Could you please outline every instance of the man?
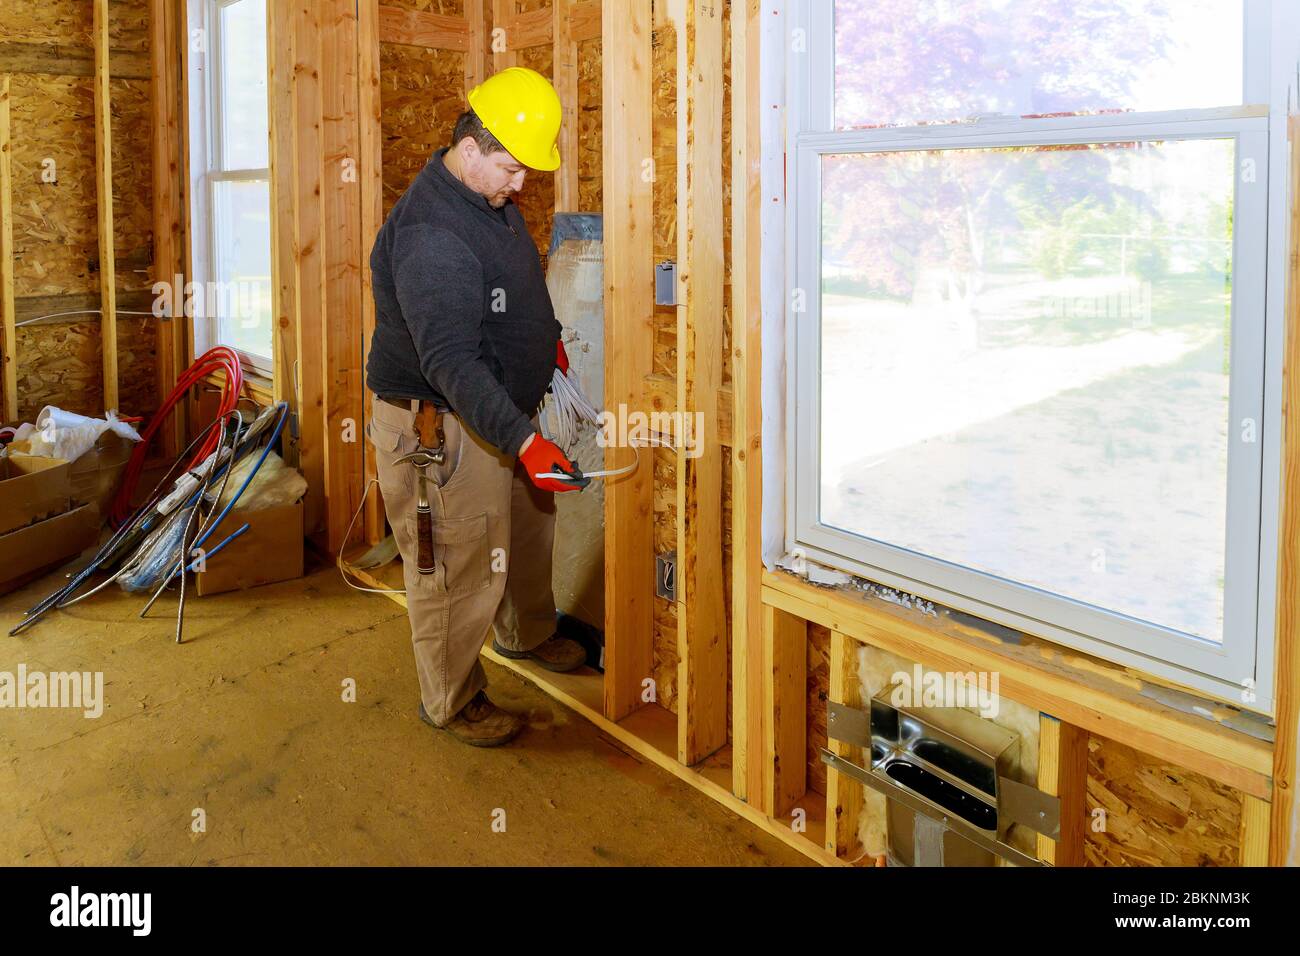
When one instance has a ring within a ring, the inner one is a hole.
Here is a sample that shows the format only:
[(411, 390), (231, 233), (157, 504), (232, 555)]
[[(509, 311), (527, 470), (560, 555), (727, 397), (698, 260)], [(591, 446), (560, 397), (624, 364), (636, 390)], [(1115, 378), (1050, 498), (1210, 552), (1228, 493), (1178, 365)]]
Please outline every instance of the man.
[[(570, 671), (586, 660), (582, 645), (555, 633), (556, 615), (551, 583), (555, 493), (579, 490), (589, 482), (559, 448), (537, 433), (535, 413), (556, 367), (568, 367), (536, 247), (511, 197), (522, 189), (528, 168), (554, 171), (559, 165), (560, 101), (549, 81), (532, 70), (510, 67), (469, 92), (469, 110), (458, 119), (450, 146), (438, 150), (399, 199), (380, 231), (370, 257), (377, 314), (366, 373), (367, 385), (375, 394), (368, 430), (389, 523), (403, 558), (407, 604), (425, 721), (474, 746), (499, 746), (523, 727), (520, 718), (495, 706), (484, 693), (487, 681), (478, 656), (490, 625), (495, 629), (494, 649), (510, 658), (532, 658), (551, 670)], [(422, 469), (400, 459), (422, 447), (440, 449), (443, 459)], [(546, 473), (571, 475), (569, 480), (536, 477)]]

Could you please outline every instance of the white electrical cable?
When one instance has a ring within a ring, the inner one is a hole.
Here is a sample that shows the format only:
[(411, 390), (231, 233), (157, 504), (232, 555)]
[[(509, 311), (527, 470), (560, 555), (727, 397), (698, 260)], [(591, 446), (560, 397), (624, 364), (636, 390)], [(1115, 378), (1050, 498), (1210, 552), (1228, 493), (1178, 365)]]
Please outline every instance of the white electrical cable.
[[(568, 455), (577, 441), (580, 424), (585, 421), (598, 428), (602, 426), (602, 415), (583, 392), (575, 375), (563, 373), (557, 367), (553, 373), (551, 390), (544, 399), (539, 415), (542, 436), (554, 442)], [(606, 479), (630, 473), (639, 467), (639, 453), (636, 445), (629, 442), (635, 454), (634, 463), (625, 467), (584, 472), (582, 477)], [(536, 473), (535, 478), (573, 481), (574, 475), (557, 472)], [(649, 437), (647, 444), (670, 448), (676, 448), (670, 443)]]
[[(14, 323), (15, 328), (42, 322), (49, 319), (76, 315), (91, 314), (103, 314), (103, 309), (88, 309), (84, 310), (74, 310), (38, 316)], [(122, 315), (154, 316), (153, 312), (143, 312), (118, 309), (115, 314)]]

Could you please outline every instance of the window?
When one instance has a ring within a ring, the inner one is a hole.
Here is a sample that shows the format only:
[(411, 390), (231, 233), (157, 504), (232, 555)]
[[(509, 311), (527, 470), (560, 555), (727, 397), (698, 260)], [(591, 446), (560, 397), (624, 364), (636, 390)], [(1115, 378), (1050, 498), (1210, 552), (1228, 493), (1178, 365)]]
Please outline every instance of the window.
[(1299, 44), (1296, 12), (1266, 0), (811, 0), (799, 4), (791, 42), (789, 243), (790, 429), (786, 539), (791, 551), (1264, 711), (1270, 708), (1280, 406), (1281, 264), (1285, 243), (1286, 180), (1277, 151)]
[(191, 126), (192, 210), (195, 278), (203, 295), (193, 295), (197, 350), (220, 344), (237, 349), (246, 364), (265, 374), (272, 373), (272, 318), (266, 0), (190, 0), (191, 109), (195, 119)]

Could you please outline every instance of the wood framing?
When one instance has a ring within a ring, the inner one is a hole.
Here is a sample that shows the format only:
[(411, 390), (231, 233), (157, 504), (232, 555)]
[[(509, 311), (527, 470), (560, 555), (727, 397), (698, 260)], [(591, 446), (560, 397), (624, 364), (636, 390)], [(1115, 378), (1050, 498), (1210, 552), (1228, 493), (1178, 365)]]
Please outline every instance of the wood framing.
[(1053, 715), (1088, 732), (1116, 740), (1152, 756), (1169, 761), (1266, 800), (1271, 794), (1272, 746), (1266, 742), (1232, 730), (1204, 718), (1174, 710), (1129, 692), (1102, 690), (1082, 673), (1070, 675), (1031, 659), (971, 641), (922, 624), (842, 592), (817, 587), (784, 573), (764, 572), (763, 603), (849, 635), (855, 639), (940, 670), (999, 672), (1001, 693), (1011, 699)]
[(1266, 801), (1252, 795), (1244, 795), (1242, 804), (1240, 846), (1240, 865), (1244, 867), (1261, 867), (1269, 865), (1270, 823), (1271, 805)]
[[(182, 180), (180, 112), (178, 5), (174, 0), (150, 0), (150, 53), (152, 68), (151, 102), (153, 134), (152, 148), (153, 242), (154, 280), (173, 283), (173, 302), (182, 301), (185, 282), (182, 264)], [(155, 380), (159, 404), (171, 392), (185, 367), (185, 344), (184, 309), (178, 320), (174, 306), (171, 314), (159, 319), (156, 326)], [(176, 457), (184, 447), (186, 430), (181, 405), (159, 432), (159, 452), (164, 457)]]
[[(761, 696), (753, 688), (761, 687), (760, 656), (756, 652), (762, 629), (761, 573), (762, 450), (761, 443), (761, 303), (759, 283), (762, 272), (760, 233), (761, 199), (759, 102), (759, 36), (760, 0), (733, 0), (731, 30), (731, 125), (732, 143), (731, 242), (732, 388), (719, 390), (718, 409), (719, 423), (730, 422), (730, 429), (718, 428), (718, 442), (732, 447), (732, 505), (731, 528), (732, 560), (732, 705), (733, 787), (738, 797), (760, 792), (762, 769), (757, 760), (750, 761), (751, 741), (761, 739), (766, 718)], [(828, 836), (835, 819), (828, 815)]]
[[(467, 52), (472, 48), (472, 23), (464, 17), (446, 15), (379, 4), (377, 12), (379, 41), (383, 42)], [(466, 8), (474, 8), (474, 0), (467, 0)]]
[(323, 547), (328, 534), (323, 494), (326, 488), (324, 418), (325, 397), (322, 379), (325, 357), (320, 329), (325, 311), (325, 276), (322, 243), (322, 158), (324, 148), (321, 125), (319, 4), (311, 0), (294, 0), (290, 18), (293, 57), (291, 130), (294, 147), (292, 169), (293, 242), (299, 401), (299, 469), (317, 494), (308, 494), (304, 500), (304, 526), (309, 537)]
[[(494, 73), (515, 65), (517, 60), (515, 51), (519, 46), (513, 39), (515, 31), (514, 0), (492, 0), (492, 26), (490, 48), (492, 55)], [(620, 13), (623, 5), (619, 5)]]
[[(358, 265), (362, 282), (361, 300), (362, 334), (362, 369), (366, 364), (376, 322), (376, 309), (373, 294), (373, 278), (369, 263), (370, 250), (383, 221), (382, 124), (380, 81), (380, 44), (378, 6), (372, 3), (361, 3), (358, 9), (358, 65), (359, 99), (358, 113), (360, 148), (358, 171), (360, 183), (360, 237)], [(381, 499), (376, 486), (373, 490), (370, 483), (377, 480), (377, 466), (372, 446), (362, 439), (364, 489), (373, 492), (366, 496), (366, 509), (363, 517), (365, 541), (370, 544), (377, 543), (383, 536), (384, 522)], [(361, 386), (363, 423), (370, 421), (373, 396), (369, 389)], [(479, 32), (471, 35), (481, 37), (481, 4), (470, 3), (470, 10), (477, 9), (480, 15)], [(471, 29), (475, 20), (471, 13)]]
[[(604, 393), (606, 408), (636, 408), (641, 399), (642, 382), (651, 369), (653, 349), (653, 237), (652, 182), (644, 173), (652, 151), (651, 0), (604, 0), (604, 42), (603, 101), (606, 115), (620, 117), (620, 122), (603, 125), (605, 372)], [(607, 483), (605, 491), (605, 599), (606, 669), (604, 683), (604, 715), (618, 721), (643, 705), (643, 682), (652, 675), (652, 613), (654, 570), (652, 523), (654, 519), (652, 469), (642, 468)], [(622, 467), (630, 449), (607, 448), (606, 467)]]
[(1293, 114), (1287, 119), (1291, 154), (1290, 187), (1290, 251), (1288, 266), (1283, 374), (1282, 511), (1279, 532), (1278, 581), (1275, 650), (1275, 718), (1277, 729), (1274, 752), (1271, 818), (1268, 859), (1271, 865), (1284, 866), (1291, 860), (1295, 808), (1296, 766), (1300, 712), (1300, 115)]
[[(360, 133), (358, 118), (358, 13), (356, 0), (318, 0), (321, 19), (320, 48), (322, 171), (320, 185), (325, 310), (319, 318), (323, 341), (321, 377), (325, 466), (326, 549), (333, 555), (346, 546), (343, 537), (360, 501), (364, 468), (362, 344), (362, 290), (361, 181), (364, 173), (358, 168)], [(359, 541), (363, 528), (353, 529)]]
[(486, 79), (490, 38), (490, 32), (487, 27), (485, 0), (471, 0), (466, 6), (466, 18), (470, 39), (465, 58), (465, 85), (466, 91), (481, 83)]
[(18, 371), (15, 304), (12, 193), (12, 157), (11, 134), (10, 79), (7, 74), (0, 76), (0, 377), (3, 381), (3, 392), (0, 396), (0, 423), (17, 422), (18, 416), (17, 375)]
[[(688, 0), (679, 9), (677, 56), (678, 231), (677, 409), (688, 415), (700, 414), (705, 422), (717, 422), (717, 389), (722, 383), (724, 258), (722, 162), (723, 84), (722, 6), (710, 0)], [(676, 581), (679, 666), (680, 759), (691, 765), (727, 742), (727, 628), (723, 582), (717, 570), (722, 566), (722, 448), (714, 429), (705, 429), (691, 449), (679, 440), (676, 469), (677, 560)]]
[(1086, 794), (1088, 767), (1088, 734), (1079, 728), (1042, 713), (1040, 720), (1038, 776), (1037, 788), (1060, 799), (1060, 825), (1059, 840), (1054, 840), (1041, 834), (1037, 836), (1038, 857), (1045, 862), (1058, 866), (1084, 866), (1085, 829), (1087, 822)]
[(563, 117), (558, 143), (562, 160), (561, 165), (555, 176), (555, 211), (578, 211), (579, 166), (577, 159), (579, 151), (578, 94), (578, 45), (572, 34), (572, 10), (575, 0), (553, 0), (554, 39), (553, 84), (563, 106)]
[[(300, 421), (302, 414), (297, 383), (297, 351), (296, 262), (294, 242), (294, 205), (293, 66), (292, 9), (287, 3), (268, 4), (268, 107), (272, 258), (275, 281), (272, 288), (274, 324), (274, 352), (273, 401), (288, 401), (291, 416)], [(287, 462), (296, 467), (300, 466), (297, 443), (291, 440), (285, 443)]]
[[(838, 857), (853, 861), (863, 853), (859, 832), (865, 790), (860, 782), (846, 777), (834, 768), (828, 768), (826, 780), (826, 850)], [(859, 643), (839, 632), (831, 631), (829, 700), (857, 709), (863, 708), (857, 657)], [(832, 738), (828, 739), (827, 750), (861, 767), (867, 766), (868, 755), (864, 755), (862, 748)]]
[(95, 56), (94, 97), (98, 244), (103, 382), (103, 405), (106, 410), (118, 408), (118, 361), (114, 229), (110, 81), (108, 0), (93, 0), (93, 37)]
[(764, 705), (771, 718), (765, 729), (762, 761), (764, 777), (764, 795), (763, 808), (769, 816), (778, 819), (785, 818), (807, 792), (807, 698), (806, 685), (807, 663), (807, 622), (798, 616), (768, 604), (764, 609), (763, 647)]

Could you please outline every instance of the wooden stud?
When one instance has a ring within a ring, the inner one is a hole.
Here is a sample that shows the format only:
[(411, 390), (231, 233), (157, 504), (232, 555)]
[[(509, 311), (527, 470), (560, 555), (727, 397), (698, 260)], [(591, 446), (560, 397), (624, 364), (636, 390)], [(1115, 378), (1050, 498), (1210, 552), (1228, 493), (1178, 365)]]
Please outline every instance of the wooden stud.
[(93, 33), (95, 57), (94, 98), (98, 240), (101, 306), (101, 339), (103, 362), (103, 405), (106, 410), (118, 409), (118, 361), (113, 212), (108, 0), (93, 0)]
[[(178, 10), (175, 0), (150, 0), (150, 52), (152, 68), (151, 101), (153, 128), (152, 153), (153, 236), (154, 280), (173, 284), (173, 303), (183, 302), (185, 282), (182, 266), (182, 238), (181, 160)], [(173, 314), (159, 319), (156, 328), (156, 364), (155, 386), (159, 404), (172, 390), (186, 365), (184, 310), (173, 307)], [(184, 448), (186, 429), (181, 404), (159, 432), (160, 450), (163, 457), (174, 458)]]
[[(362, 344), (362, 274), (360, 132), (358, 117), (358, 17), (356, 0), (319, 0), (322, 170), (321, 181), (322, 249), (325, 281), (324, 312), (318, 317), (323, 342), (321, 371), (327, 550), (336, 555), (350, 543), (342, 539), (360, 502), (364, 468)], [(354, 528), (359, 541), (364, 529)]]
[[(293, 63), (292, 11), (288, 4), (272, 3), (267, 5), (268, 27), (268, 107), (272, 260), (272, 290), (275, 327), (274, 347), (273, 401), (287, 401), (291, 415), (301, 421), (302, 415), (297, 376), (297, 330), (295, 236), (295, 205), (293, 103)], [(291, 438), (284, 443), (286, 463), (300, 467), (297, 443)]]
[(487, 24), (486, 0), (467, 0), (466, 9), (467, 28), (469, 32), (469, 43), (465, 59), (465, 80), (466, 92), (486, 80), (489, 47), (491, 39)]
[(1272, 808), (1267, 801), (1250, 795), (1244, 795), (1242, 804), (1240, 842), (1240, 865), (1244, 867), (1261, 867), (1269, 865), (1270, 839), (1270, 817)]
[(1089, 734), (1077, 727), (1063, 722), (1047, 714), (1040, 714), (1038, 789), (1060, 799), (1060, 833), (1057, 841), (1039, 833), (1037, 840), (1038, 858), (1056, 866), (1085, 866), (1084, 848), (1087, 820), (1086, 796)]
[[(704, 422), (717, 422), (717, 390), (722, 381), (724, 261), (722, 159), (719, 145), (722, 141), (723, 37), (722, 6), (711, 0), (689, 0), (677, 7), (678, 276), (677, 341), (677, 408), (685, 415), (699, 414)], [(680, 758), (689, 765), (702, 759), (727, 742), (727, 628), (723, 583), (717, 572), (722, 563), (722, 450), (715, 429), (694, 436), (695, 449), (679, 441), (676, 471), (677, 561), (676, 580), (678, 609)]]
[(517, 58), (515, 52), (518, 47), (512, 43), (515, 15), (515, 0), (492, 0), (492, 20), (491, 45), (494, 74), (502, 70), (516, 65)]
[[(377, 4), (363, 1), (359, 6), (358, 43), (360, 154), (358, 164), (361, 198), (361, 242), (358, 250), (360, 275), (362, 280), (362, 368), (366, 366), (377, 319), (369, 257), (371, 247), (383, 221), (382, 192), (382, 120), (380, 74), (380, 42), (378, 28)], [(377, 467), (373, 447), (359, 438), (363, 447), (364, 461), (364, 488), (369, 490), (363, 517), (365, 542), (376, 544), (384, 535), (384, 519), (381, 497), (377, 487), (371, 489), (371, 482), (377, 479)], [(362, 386), (363, 421), (370, 422), (373, 397), (371, 391)], [(481, 30), (482, 3), (472, 0), (468, 5), (472, 29), (476, 10)], [(479, 48), (479, 63), (483, 60), (481, 43), (474, 43), (466, 59), (467, 81), (474, 49)]]
[[(603, 125), (605, 399), (607, 408), (636, 407), (653, 356), (653, 235), (652, 182), (644, 173), (652, 151), (651, 0), (603, 0), (606, 29), (604, 44), (603, 101), (607, 116), (621, 118)], [(642, 706), (643, 681), (652, 675), (652, 656), (654, 583), (652, 470), (648, 465), (607, 483), (605, 491), (605, 602), (606, 665), (603, 708), (608, 719), (618, 720)], [(623, 467), (633, 452), (613, 447), (606, 449), (606, 467)], [(502, 0), (494, 0), (498, 16)]]
[(18, 362), (17, 357), (13, 238), (12, 198), (10, 77), (4, 74), (0, 79), (0, 325), (0, 376), (3, 380), (3, 395), (0, 404), (0, 423), (16, 423), (19, 415), (17, 388)]
[(297, 348), (300, 405), (299, 428), (299, 469), (317, 494), (308, 494), (304, 500), (304, 525), (307, 536), (328, 552), (323, 491), (326, 487), (324, 416), (325, 399), (322, 372), (325, 360), (320, 328), (325, 309), (325, 274), (322, 244), (322, 197), (323, 157), (320, 80), (320, 31), (315, 0), (294, 0), (291, 15), (293, 62), (292, 82), (293, 188), (294, 233), (293, 241)]
[(1289, 116), (1288, 129), (1291, 149), (1290, 232), (1283, 370), (1282, 509), (1279, 532), (1275, 651), (1275, 712), (1276, 734), (1272, 774), (1269, 861), (1272, 866), (1288, 865), (1293, 850), (1291, 846), (1297, 775), (1297, 748), (1300, 744), (1300, 614), (1300, 115)]
[(761, 576), (762, 572), (761, 349), (761, 306), (759, 282), (762, 271), (760, 235), (761, 202), (759, 92), (760, 0), (734, 0), (731, 27), (732, 216), (731, 271), (732, 315), (731, 387), (718, 389), (718, 441), (732, 448), (732, 702), (733, 784), (737, 797), (759, 792), (762, 780), (760, 762), (748, 759), (762, 737), (766, 715), (763, 709), (761, 656), (757, 652), (762, 625)]
[(763, 747), (764, 809), (772, 818), (783, 818), (807, 792), (807, 677), (807, 625), (805, 620), (768, 604), (764, 609), (763, 646), (764, 680), (764, 705), (771, 719), (765, 728)]
[(999, 672), (1001, 691), (1008, 697), (1100, 736), (1106, 737), (1264, 799), (1270, 796), (1273, 749), (1268, 743), (1195, 716), (1126, 693), (1105, 690), (1088, 681), (1014, 653), (1014, 648), (1000, 650), (950, 634), (942, 629), (895, 615), (860, 598), (820, 588), (783, 573), (763, 572), (763, 602), (937, 670), (957, 672), (976, 671)]
[(554, 25), (553, 83), (562, 105), (562, 123), (558, 140), (562, 164), (555, 177), (555, 212), (578, 212), (579, 165), (578, 78), (578, 44), (571, 34), (573, 0), (554, 0), (553, 9)]
[[(838, 857), (854, 860), (862, 854), (863, 848), (859, 835), (860, 818), (864, 802), (863, 784), (828, 766), (826, 779), (827, 823), (826, 834), (827, 840), (826, 849)], [(861, 682), (858, 673), (858, 642), (836, 630), (831, 633), (829, 700), (858, 709), (862, 708)], [(828, 739), (827, 750), (859, 766), (868, 766), (862, 748), (832, 738)]]
[[(465, 52), (470, 51), (473, 40), (472, 24), (467, 18), (402, 8), (380, 4), (377, 11), (378, 23), (378, 35), (380, 42), (408, 45)], [(467, 0), (467, 5), (473, 7), (475, 0)]]

